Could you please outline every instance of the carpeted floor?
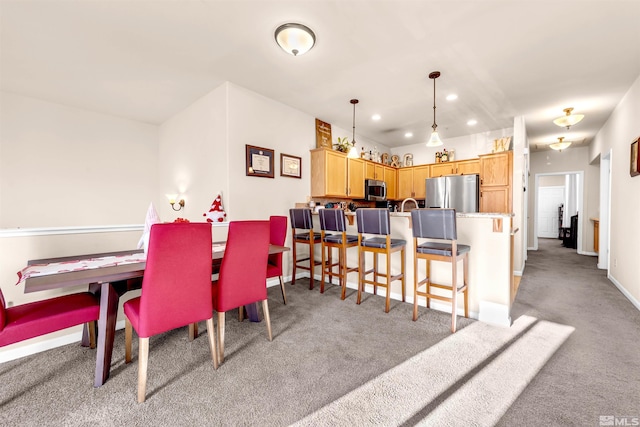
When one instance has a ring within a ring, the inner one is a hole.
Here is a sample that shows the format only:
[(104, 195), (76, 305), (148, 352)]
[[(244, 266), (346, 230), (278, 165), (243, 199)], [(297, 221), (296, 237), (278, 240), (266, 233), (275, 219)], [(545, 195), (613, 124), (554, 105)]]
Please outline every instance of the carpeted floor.
[(599, 425), (599, 415), (637, 416), (640, 393), (640, 314), (595, 267), (595, 258), (579, 256), (554, 240), (541, 242), (540, 251), (531, 252), (512, 314), (515, 325), (508, 329), (460, 318), (458, 333), (449, 334), (450, 315), (421, 308), (418, 321), (411, 322), (411, 305), (393, 301), (390, 313), (384, 314), (384, 298), (366, 295), (361, 306), (355, 305), (355, 291), (349, 289), (347, 299), (341, 302), (339, 287), (329, 286), (324, 295), (308, 289), (306, 279), (287, 286), (288, 305), (284, 306), (278, 286), (268, 289), (274, 341), (268, 342), (264, 323), (238, 322), (236, 314), (227, 315), (226, 360), (217, 371), (213, 371), (203, 323), (197, 340), (189, 342), (184, 328), (151, 339), (146, 403), (136, 404), (137, 344), (134, 339), (134, 364), (124, 365), (124, 331), (117, 332), (110, 380), (102, 388), (92, 388), (95, 353), (73, 344), (0, 365), (0, 425), (54, 426), (119, 425), (160, 425), (164, 426), (257, 425), (263, 426), (308, 425), (492, 425), (515, 426), (568, 425)]

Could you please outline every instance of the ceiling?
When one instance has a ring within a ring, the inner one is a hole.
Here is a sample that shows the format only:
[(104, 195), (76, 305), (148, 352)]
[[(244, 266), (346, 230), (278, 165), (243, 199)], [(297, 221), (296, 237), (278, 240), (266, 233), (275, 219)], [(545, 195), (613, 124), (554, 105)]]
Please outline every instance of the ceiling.
[[(6, 91), (158, 125), (227, 80), (344, 129), (352, 130), (353, 109), (348, 100), (358, 97), (356, 128), (358, 135), (391, 147), (426, 142), (433, 122), (433, 82), (427, 75), (436, 69), (442, 73), (436, 82), (437, 125), (442, 139), (512, 127), (514, 116), (524, 116), (531, 150), (544, 149), (562, 135), (576, 146), (588, 144), (640, 73), (640, 33), (637, 28), (640, 1), (517, 0), (453, 1), (413, 1), (297, 0), (293, 1), (145, 0), (114, 1), (6, 0), (0, 1), (0, 88)], [(296, 58), (283, 52), (274, 41), (274, 29), (286, 22), (300, 22), (312, 28), (317, 38), (314, 49)], [(551, 123), (567, 106), (586, 117), (568, 131)], [(450, 92), (459, 95), (456, 101), (444, 100)], [(374, 112), (383, 117), (377, 122), (370, 119)], [(469, 118), (479, 121), (474, 127), (466, 124)], [(410, 130), (415, 135), (409, 140), (403, 135)]]

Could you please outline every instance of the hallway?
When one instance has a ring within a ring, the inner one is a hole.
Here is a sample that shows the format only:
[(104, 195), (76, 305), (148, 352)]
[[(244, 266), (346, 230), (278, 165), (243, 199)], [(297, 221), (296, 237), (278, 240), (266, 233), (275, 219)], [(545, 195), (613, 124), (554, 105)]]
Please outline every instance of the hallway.
[(539, 251), (529, 251), (529, 256), (512, 311), (512, 321), (524, 315), (575, 327), (575, 331), (564, 344), (552, 357), (506, 413), (498, 425), (507, 426), (600, 425), (600, 416), (633, 417), (640, 418), (640, 312), (606, 277), (606, 271), (597, 269), (597, 257), (578, 255), (575, 250), (563, 247), (559, 239), (539, 239)]

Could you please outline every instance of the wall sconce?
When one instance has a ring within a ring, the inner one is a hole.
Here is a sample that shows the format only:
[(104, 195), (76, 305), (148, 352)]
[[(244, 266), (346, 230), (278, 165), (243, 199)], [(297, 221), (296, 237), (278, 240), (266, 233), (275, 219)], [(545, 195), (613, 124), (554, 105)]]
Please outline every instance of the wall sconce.
[[(185, 200), (182, 198), (178, 201), (176, 201), (177, 195), (175, 194), (167, 194), (166, 196), (168, 199), (171, 206), (174, 211), (179, 211), (184, 208), (185, 204)], [(176, 204), (180, 205), (178, 209), (175, 208), (175, 204)]]

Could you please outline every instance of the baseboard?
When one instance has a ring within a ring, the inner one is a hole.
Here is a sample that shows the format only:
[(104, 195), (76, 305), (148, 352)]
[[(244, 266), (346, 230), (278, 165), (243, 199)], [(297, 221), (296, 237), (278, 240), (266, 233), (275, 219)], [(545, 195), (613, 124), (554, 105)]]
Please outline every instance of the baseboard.
[[(9, 350), (0, 350), (0, 364), (49, 350), (55, 348), (75, 343), (80, 343), (82, 338), (82, 330), (53, 338), (41, 340), (32, 344), (25, 345)], [(116, 323), (116, 330), (124, 329), (126, 321), (122, 320)]]
[(640, 309), (640, 302), (629, 293), (611, 274), (608, 274), (608, 278), (618, 289), (639, 311)]

